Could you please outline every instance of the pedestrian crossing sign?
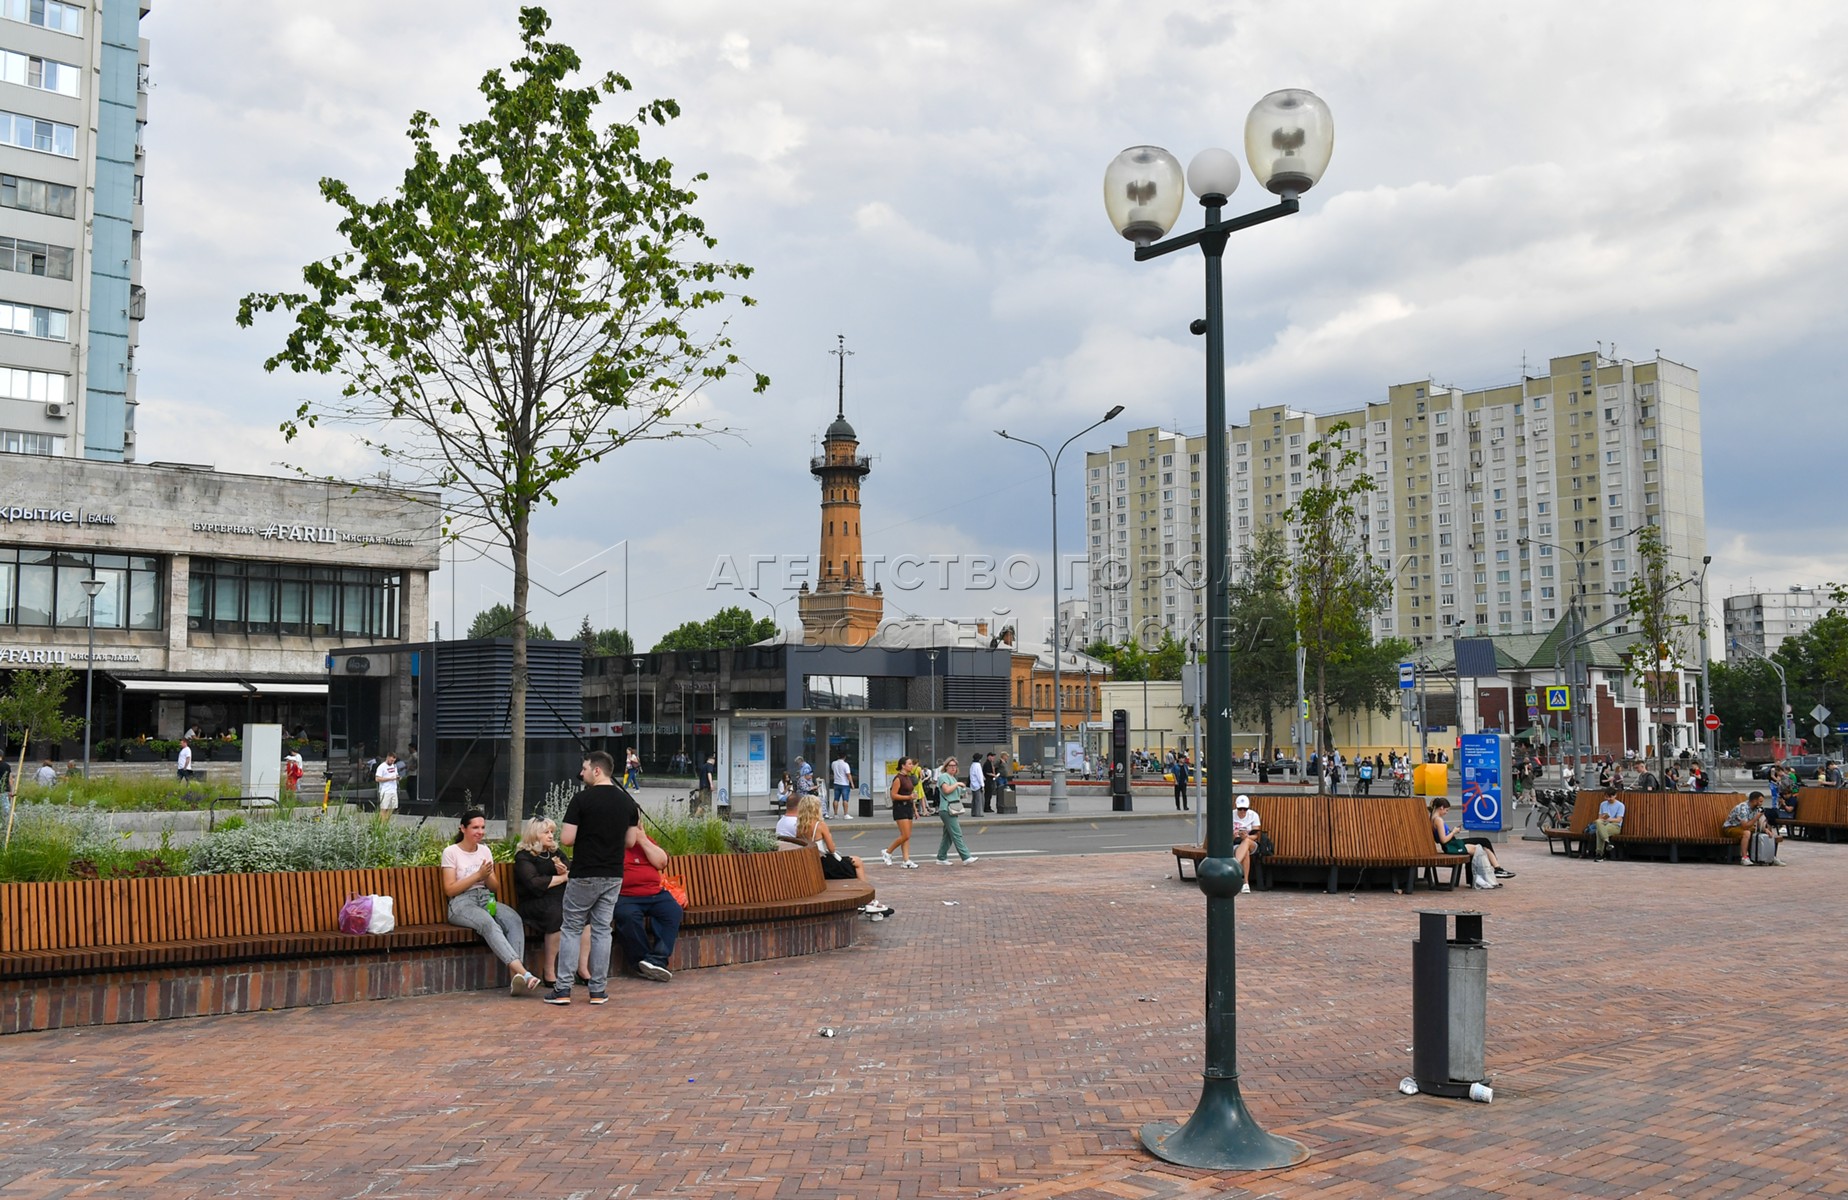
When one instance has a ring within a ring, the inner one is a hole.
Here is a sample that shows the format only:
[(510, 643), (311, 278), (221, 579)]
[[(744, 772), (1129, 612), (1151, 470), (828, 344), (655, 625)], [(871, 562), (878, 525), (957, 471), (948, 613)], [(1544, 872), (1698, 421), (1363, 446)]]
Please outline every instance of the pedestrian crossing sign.
[(1570, 695), (1571, 690), (1570, 686), (1550, 686), (1545, 689), (1545, 709), (1549, 712), (1558, 712), (1569, 711), (1571, 706)]

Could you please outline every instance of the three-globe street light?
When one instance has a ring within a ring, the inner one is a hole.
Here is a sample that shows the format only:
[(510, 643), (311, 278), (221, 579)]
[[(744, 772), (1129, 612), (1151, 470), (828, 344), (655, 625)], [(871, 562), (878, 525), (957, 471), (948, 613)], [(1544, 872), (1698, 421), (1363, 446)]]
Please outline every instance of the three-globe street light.
[[(1165, 149), (1142, 145), (1125, 150), (1106, 168), (1104, 204), (1117, 231), (1135, 244), (1137, 262), (1198, 245), (1205, 256), (1205, 317), (1189, 327), (1206, 338), (1207, 672), (1207, 856), (1198, 866), (1199, 885), (1207, 898), (1206, 1046), (1200, 1103), (1185, 1124), (1151, 1123), (1141, 1129), (1141, 1142), (1157, 1157), (1184, 1166), (1214, 1169), (1268, 1169), (1295, 1165), (1308, 1157), (1303, 1144), (1264, 1131), (1247, 1111), (1239, 1090), (1236, 1060), (1236, 902), (1244, 877), (1233, 856), (1229, 723), (1223, 717), (1230, 700), (1230, 594), (1222, 263), (1229, 234), (1298, 212), (1300, 195), (1319, 182), (1333, 151), (1333, 121), (1326, 104), (1310, 92), (1292, 88), (1267, 94), (1252, 110), (1245, 126), (1246, 158), (1258, 183), (1279, 198), (1277, 204), (1225, 221), (1220, 214), (1241, 178), (1237, 158), (1227, 150), (1209, 149), (1197, 154), (1184, 173), (1178, 160)], [(1160, 242), (1179, 217), (1185, 182), (1206, 209), (1204, 228)]]
[(1061, 595), (1057, 529), (1057, 468), (1059, 459), (1070, 444), (1091, 431), (1114, 419), (1124, 411), (1124, 405), (1115, 405), (1100, 419), (1070, 437), (1053, 453), (1037, 442), (1010, 434), (1004, 429), (995, 431), (1001, 438), (1031, 446), (1041, 452), (1048, 462), (1051, 486), (1053, 606), (1051, 638), (1054, 674), (1054, 730), (1055, 752), (1049, 787), (1049, 812), (1058, 813), (1068, 811), (1066, 751), (1062, 722), (1062, 663), (1063, 643), (1060, 613)]

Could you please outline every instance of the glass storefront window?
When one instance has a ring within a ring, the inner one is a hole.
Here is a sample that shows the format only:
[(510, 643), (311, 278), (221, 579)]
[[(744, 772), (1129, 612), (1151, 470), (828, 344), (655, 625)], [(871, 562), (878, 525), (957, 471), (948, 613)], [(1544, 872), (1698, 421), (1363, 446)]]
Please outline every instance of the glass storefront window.
[[(82, 586), (85, 579), (98, 578), (106, 585), (97, 596), (95, 619), (98, 629), (160, 629), (160, 561), (153, 557), (0, 546), (0, 626), (84, 628), (89, 620), (89, 599)], [(123, 604), (127, 593), (139, 597), (139, 603)]]

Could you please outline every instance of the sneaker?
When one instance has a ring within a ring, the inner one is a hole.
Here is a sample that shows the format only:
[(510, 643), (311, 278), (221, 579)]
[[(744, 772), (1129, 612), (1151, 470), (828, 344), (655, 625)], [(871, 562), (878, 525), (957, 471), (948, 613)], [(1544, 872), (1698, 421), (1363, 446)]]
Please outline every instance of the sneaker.
[(1249, 883), (1244, 883), (1241, 888), (1240, 894), (1249, 894), (1252, 890)]
[(1752, 865), (1749, 857), (1742, 857), (1739, 861), (1741, 865), (1745, 865), (1749, 866)]
[(977, 856), (972, 855), (962, 859), (962, 865), (969, 865), (978, 861)]
[(591, 1005), (602, 1005), (608, 1003), (609, 997), (607, 993), (603, 993), (591, 992), (588, 1001)]
[(571, 994), (569, 990), (558, 990), (544, 997), (543, 1001), (548, 1004), (560, 1006), (565, 1006), (571, 1004)]
[(672, 974), (665, 968), (649, 961), (643, 960), (637, 964), (637, 969), (640, 974), (649, 979), (658, 982), (669, 982), (672, 978)]
[(902, 867), (906, 869), (915, 869), (919, 866), (914, 860), (907, 859), (902, 862)]
[(889, 850), (882, 850), (881, 853), (884, 865), (888, 867), (893, 866), (893, 860)]
[(946, 858), (938, 858), (934, 860), (938, 865), (949, 865), (949, 860)]
[(1515, 872), (1504, 868), (1496, 868), (1494, 872), (1496, 877), (1505, 879), (1515, 877)]

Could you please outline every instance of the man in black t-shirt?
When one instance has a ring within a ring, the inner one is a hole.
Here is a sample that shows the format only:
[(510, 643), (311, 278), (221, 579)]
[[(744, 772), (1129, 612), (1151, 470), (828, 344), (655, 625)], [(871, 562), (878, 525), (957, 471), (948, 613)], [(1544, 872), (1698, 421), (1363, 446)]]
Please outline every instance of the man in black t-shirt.
[(547, 1004), (569, 1005), (581, 938), (587, 924), (590, 932), (590, 1004), (607, 1003), (607, 979), (612, 943), (612, 920), (621, 888), (625, 848), (639, 836), (640, 810), (628, 792), (612, 782), (616, 764), (607, 752), (593, 751), (585, 757), (579, 777), (587, 786), (570, 801), (560, 832), (560, 844), (575, 848), (563, 897), (563, 923), (557, 961), (557, 988), (544, 999)]

